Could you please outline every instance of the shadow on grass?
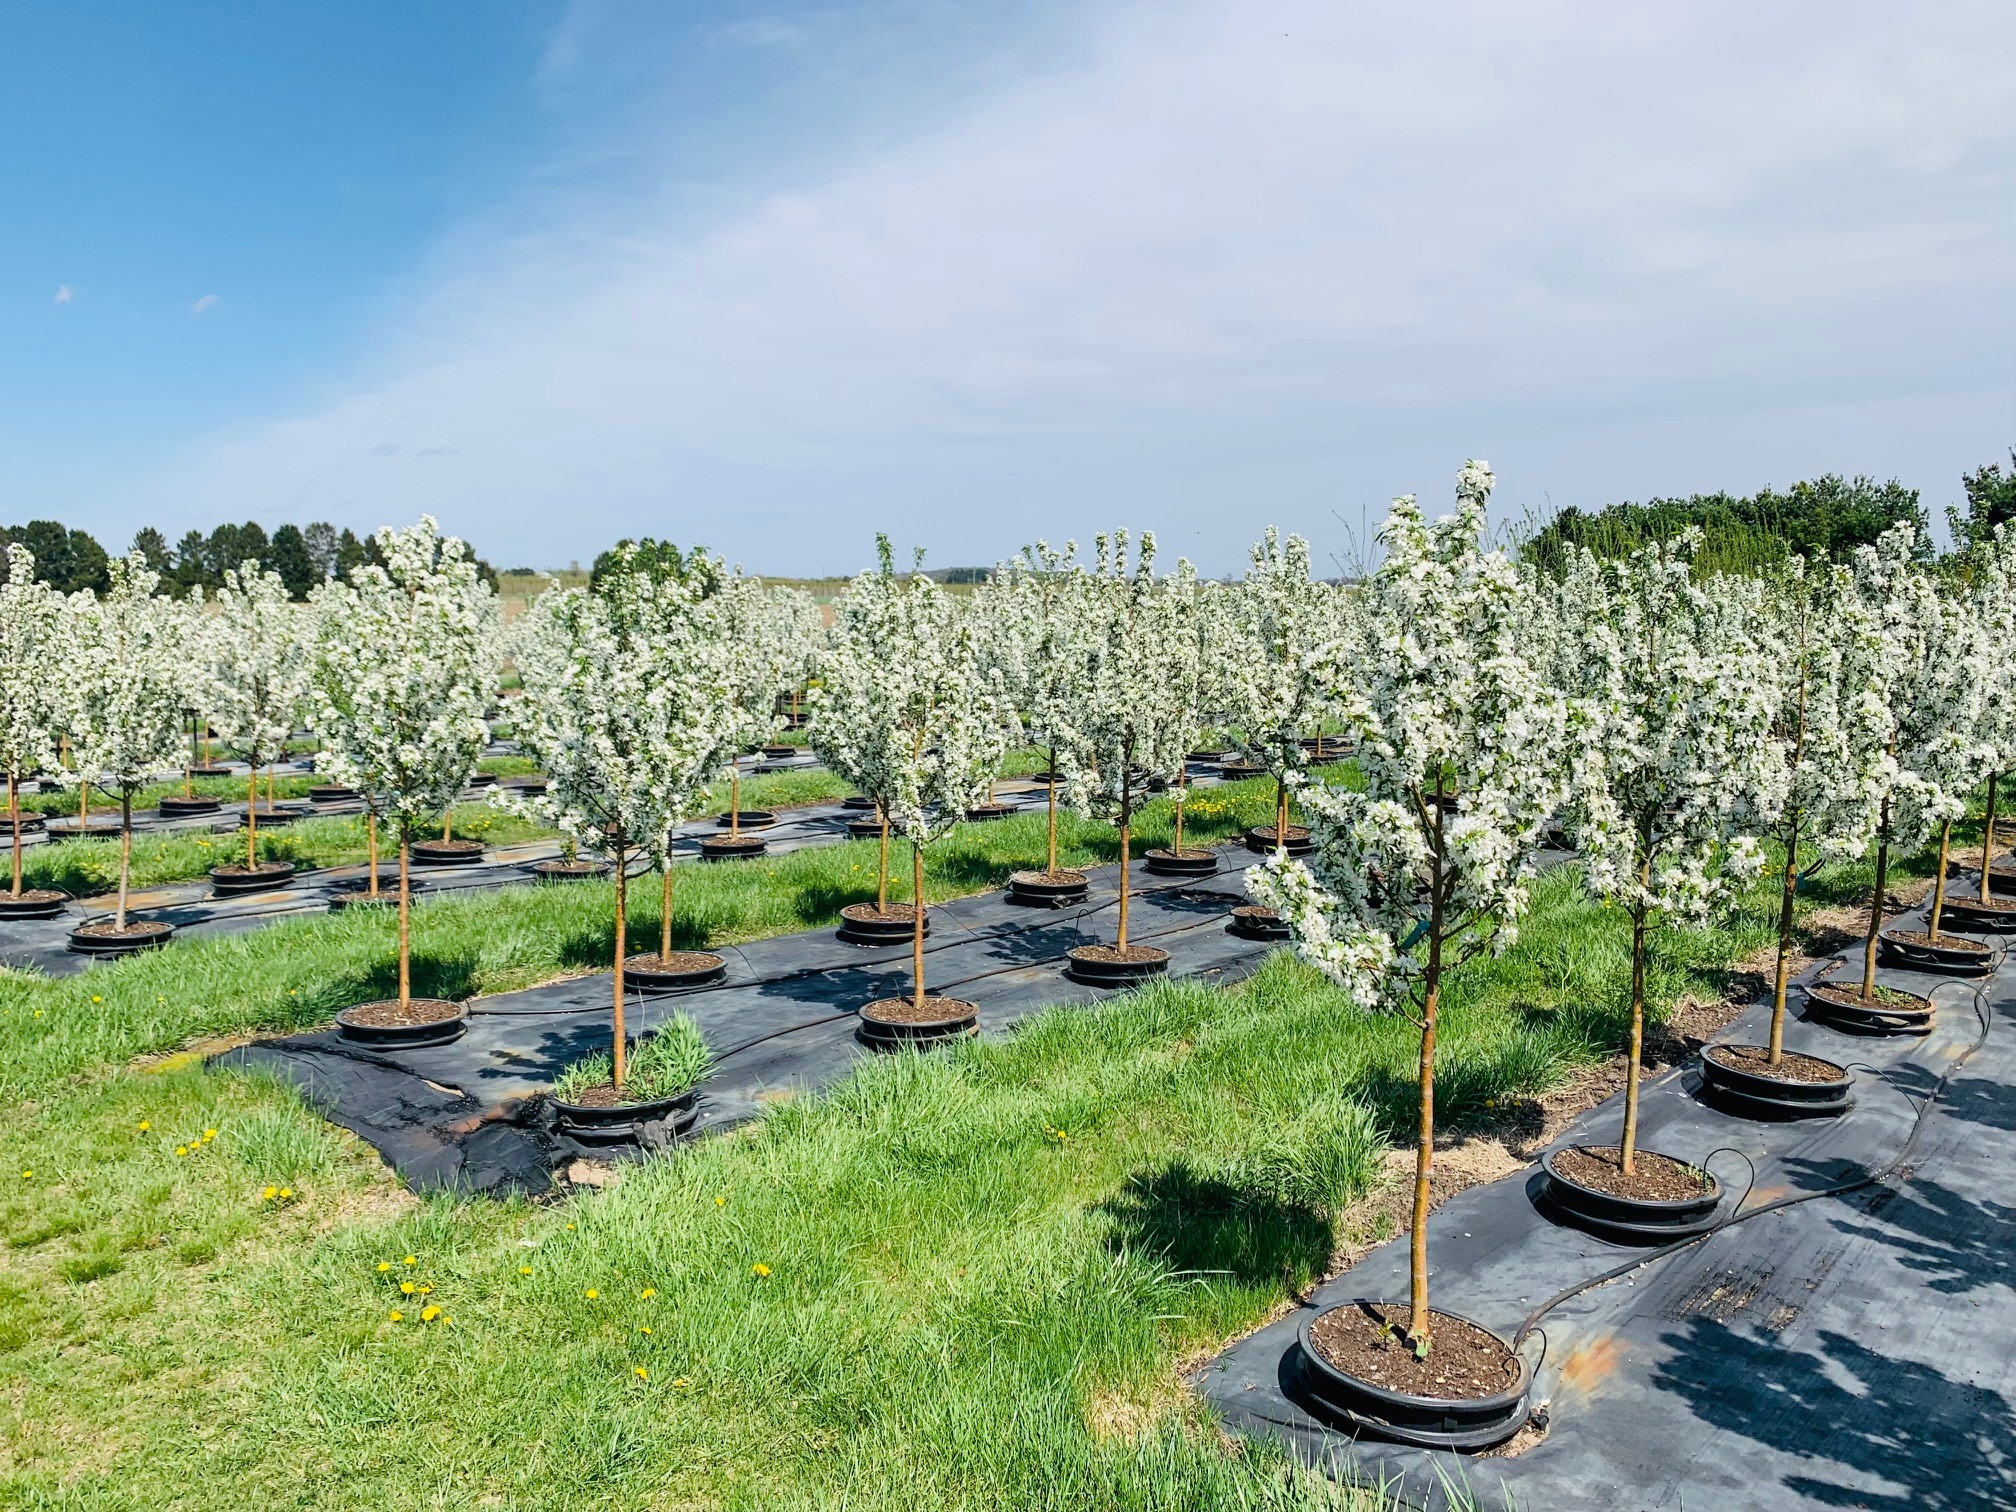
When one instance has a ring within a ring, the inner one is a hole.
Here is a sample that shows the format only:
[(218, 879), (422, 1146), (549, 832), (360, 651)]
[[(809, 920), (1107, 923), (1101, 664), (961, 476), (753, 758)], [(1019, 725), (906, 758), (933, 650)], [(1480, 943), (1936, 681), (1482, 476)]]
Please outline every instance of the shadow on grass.
[(1227, 1275), (1244, 1285), (1302, 1285), (1320, 1274), (1332, 1251), (1333, 1235), (1329, 1221), (1315, 1210), (1233, 1185), (1218, 1177), (1201, 1173), (1181, 1157), (1164, 1167), (1132, 1176), (1121, 1190), (1096, 1209), (1113, 1222), (1112, 1248), (1154, 1254), (1180, 1272)]
[[(447, 952), (415, 946), (411, 958), (411, 990), (413, 995), (462, 1002), (477, 990), (479, 962), (476, 952)], [(325, 996), (329, 1001), (352, 1004), (390, 999), (398, 994), (398, 967), (395, 955), (332, 982)]]

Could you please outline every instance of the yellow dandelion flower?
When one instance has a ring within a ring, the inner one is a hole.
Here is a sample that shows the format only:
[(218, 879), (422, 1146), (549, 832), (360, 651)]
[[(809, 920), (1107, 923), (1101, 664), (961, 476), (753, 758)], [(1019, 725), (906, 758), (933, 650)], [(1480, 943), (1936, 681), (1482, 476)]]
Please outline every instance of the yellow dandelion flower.
[(686, 1389), (690, 1388), (691, 1384), (690, 1380), (682, 1376), (674, 1380), (671, 1384), (676, 1389)]
[(217, 1136), (218, 1132), (215, 1128), (207, 1128), (203, 1131), (202, 1138), (206, 1143), (214, 1140)]
[(403, 1281), (399, 1283), (399, 1289), (403, 1294), (410, 1295), (416, 1293), (416, 1287), (414, 1283), (410, 1281)]
[(279, 1188), (269, 1185), (263, 1189), (262, 1195), (264, 1200), (271, 1201), (275, 1199), (279, 1196)]
[(647, 1325), (640, 1325), (639, 1332), (644, 1335), (651, 1335), (653, 1331), (651, 1327)]
[(565, 1227), (567, 1231), (574, 1231), (576, 1227), (575, 1223), (571, 1221), (566, 1223)]
[(103, 1000), (101, 996), (93, 995), (91, 1001), (95, 1004), (102, 1003)]
[(177, 1156), (187, 1156), (189, 1152), (188, 1145), (182, 1145), (177, 1147), (175, 1152)]
[(724, 1207), (726, 1201), (725, 1196), (717, 1196), (715, 1202), (717, 1207)]
[(410, 1254), (403, 1257), (402, 1263), (408, 1266), (417, 1265), (417, 1256)]
[(21, 1175), (22, 1179), (30, 1179), (33, 1175), (33, 1168), (22, 1170)]
[(655, 1288), (647, 1287), (639, 1293), (640, 1300), (649, 1300), (653, 1298), (657, 1295)]
[(522, 1276), (529, 1276), (533, 1274), (533, 1268), (528, 1264), (519, 1266), (519, 1274)]
[(430, 1304), (422, 1309), (420, 1316), (422, 1321), (431, 1322), (441, 1316), (441, 1310), (438, 1306)]
[(642, 1366), (634, 1367), (634, 1373), (637, 1378), (641, 1380), (648, 1380), (648, 1372), (646, 1368)]
[(378, 1273), (388, 1273), (392, 1268), (390, 1262), (381, 1261), (377, 1263), (376, 1269)]
[(752, 1266), (752, 1273), (759, 1278), (767, 1278), (771, 1273), (770, 1267), (763, 1263), (759, 1262)]
[(145, 1120), (141, 1120), (137, 1126), (137, 1131), (142, 1132), (147, 1132), (151, 1130), (151, 1121)]
[(599, 1299), (599, 1290), (595, 1288), (587, 1288), (584, 1294), (585, 1298), (589, 1300), (595, 1300)]
[(404, 1320), (404, 1314), (401, 1310), (395, 1309), (389, 1313), (389, 1320), (393, 1322), (400, 1322)]
[(291, 1187), (281, 1187), (279, 1194), (280, 1199), (285, 1200), (291, 1200), (295, 1195)]

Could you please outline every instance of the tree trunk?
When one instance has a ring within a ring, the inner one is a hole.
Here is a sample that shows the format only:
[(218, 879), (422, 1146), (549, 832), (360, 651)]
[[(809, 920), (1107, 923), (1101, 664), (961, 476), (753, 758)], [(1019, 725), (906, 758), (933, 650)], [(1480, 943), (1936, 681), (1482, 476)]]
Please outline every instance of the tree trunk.
[(88, 798), (90, 786), (88, 780), (80, 783), (79, 793), (80, 797), (78, 815), (78, 822), (81, 827), (88, 822)]
[(1127, 937), (1129, 918), (1129, 881), (1131, 802), (1130, 776), (1123, 773), (1122, 800), (1119, 828), (1120, 848), (1117, 949), (1124, 954), (1128, 947)]
[(627, 1069), (627, 1045), (625, 1015), (625, 959), (627, 951), (627, 886), (625, 848), (619, 841), (611, 846), (615, 865), (615, 920), (614, 924), (613, 1027), (612, 1083), (619, 1092), (624, 1088)]
[(1286, 835), (1288, 806), (1285, 779), (1277, 776), (1276, 821), (1276, 850), (1277, 858), (1286, 858)]
[(119, 884), (115, 924), (116, 929), (123, 933), (127, 926), (127, 914), (130, 889), (131, 823), (131, 786), (122, 788), (121, 805), (121, 839)]
[(398, 848), (398, 976), (399, 1002), (403, 1009), (411, 1003), (410, 877), (409, 872), (409, 827), (403, 819), (399, 827)]
[(18, 899), (22, 892), (23, 870), (22, 834), (18, 797), (18, 785), (16, 776), (10, 772), (8, 779), (8, 799), (10, 820), (12, 831), (12, 881), (11, 896)]
[(1416, 1164), (1410, 1230), (1410, 1340), (1418, 1350), (1430, 1339), (1427, 1238), (1430, 1208), (1434, 1131), (1434, 1081), (1442, 947), (1444, 889), (1439, 851), (1441, 820), (1438, 806), (1436, 824), (1438, 854), (1433, 869), (1430, 920), (1428, 934), (1429, 958), (1425, 975), (1418, 1073), (1419, 1114)]
[(731, 765), (731, 787), (730, 834), (731, 838), (739, 838), (739, 765)]
[(367, 850), (369, 871), (367, 886), (367, 896), (375, 901), (380, 895), (378, 829), (375, 810), (367, 808)]
[(276, 802), (276, 764), (269, 762), (267, 772), (267, 800), (269, 807)]
[(1633, 909), (1631, 1008), (1624, 1121), (1620, 1149), (1620, 1169), (1625, 1176), (1634, 1175), (1637, 1137), (1643, 1040), (1645, 965), (1647, 931), (1645, 907), (1641, 903)]
[(1990, 884), (1990, 868), (1993, 858), (1997, 820), (1997, 787), (1999, 774), (1991, 773), (1988, 778), (1979, 897), (1982, 904), (1986, 905), (1991, 901)]
[(444, 810), (442, 825), (441, 839), (444, 843), (452, 839), (452, 801), (448, 808)]
[(1049, 748), (1049, 775), (1047, 809), (1047, 875), (1055, 875), (1058, 869), (1057, 811), (1056, 781), (1057, 775), (1056, 748), (1053, 743)]
[(673, 875), (673, 862), (668, 837), (668, 842), (663, 861), (661, 911), (660, 950), (660, 965), (665, 965), (669, 960), (672, 950), (674, 888)]
[(1933, 901), (1928, 923), (1928, 938), (1935, 943), (1940, 938), (1943, 910), (1946, 894), (1946, 876), (1949, 859), (1952, 824), (1950, 818), (1942, 825), (1938, 856), (1938, 868), (1935, 878)]
[(890, 827), (887, 815), (878, 799), (876, 809), (880, 829), (877, 886), (877, 916), (886, 914), (889, 873), (889, 853)]
[(1778, 945), (1774, 978), (1773, 1006), (1769, 1039), (1768, 1064), (1775, 1066), (1782, 1062), (1783, 1034), (1789, 979), (1789, 967), (1798, 878), (1797, 867), (1797, 851), (1799, 834), (1799, 815), (1794, 811), (1786, 836), (1786, 857), (1778, 925)]
[(1889, 801), (1886, 797), (1882, 805), (1874, 889), (1864, 949), (1864, 964), (1861, 994), (1865, 1000), (1874, 1000), (1876, 988), (1876, 963), (1886, 890), (1889, 834)]
[(914, 1001), (918, 1010), (922, 1012), (926, 997), (924, 955), (925, 925), (923, 853), (921, 844), (913, 838), (913, 928), (912, 932)]
[(257, 804), (257, 778), (256, 771), (248, 773), (247, 841), (246, 864), (248, 870), (256, 865), (256, 848), (257, 826), (256, 812)]
[(1187, 796), (1187, 763), (1178, 773), (1174, 821), (1174, 854), (1180, 858), (1184, 851), (1184, 835), (1183, 835), (1185, 800)]

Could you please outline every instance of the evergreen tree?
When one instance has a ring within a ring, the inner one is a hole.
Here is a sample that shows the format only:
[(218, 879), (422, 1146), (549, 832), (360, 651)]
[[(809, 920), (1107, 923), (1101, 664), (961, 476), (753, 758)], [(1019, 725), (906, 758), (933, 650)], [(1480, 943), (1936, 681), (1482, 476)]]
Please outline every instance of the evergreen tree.
[(304, 601), (310, 591), (321, 579), (301, 529), (290, 523), (278, 527), (272, 536), (269, 569), (281, 579), (290, 597), (297, 602)]

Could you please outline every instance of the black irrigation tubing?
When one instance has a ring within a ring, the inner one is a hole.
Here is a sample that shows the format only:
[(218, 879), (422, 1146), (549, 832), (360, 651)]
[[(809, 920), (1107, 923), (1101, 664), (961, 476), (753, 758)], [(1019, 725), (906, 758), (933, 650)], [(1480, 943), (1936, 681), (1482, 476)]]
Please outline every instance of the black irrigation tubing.
[[(1952, 1062), (1917, 1107), (1910, 1134), (1892, 1160), (1854, 1180), (1810, 1192), (1791, 1195), (1732, 1215), (1728, 1220), (1703, 1233), (1659, 1248), (1562, 1290), (1529, 1313), (1514, 1336), (1515, 1349), (1538, 1326), (1541, 1319), (1573, 1298), (1656, 1263), (1705, 1240), (1765, 1214), (1823, 1198), (1838, 1197), (1882, 1183), (1909, 1161), (1921, 1138), (1928, 1116), (1955, 1074), (1985, 1046), (1992, 1022), (1983, 985), (1972, 985), (1970, 990), (1980, 1029), (1972, 1044)], [(1880, 1081), (1883, 1077), (1874, 1067), (1862, 1066)], [(1943, 983), (1931, 989), (1930, 996), (1950, 984)], [(1900, 1090), (1899, 1095), (1911, 1102), (1910, 1094)]]

